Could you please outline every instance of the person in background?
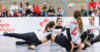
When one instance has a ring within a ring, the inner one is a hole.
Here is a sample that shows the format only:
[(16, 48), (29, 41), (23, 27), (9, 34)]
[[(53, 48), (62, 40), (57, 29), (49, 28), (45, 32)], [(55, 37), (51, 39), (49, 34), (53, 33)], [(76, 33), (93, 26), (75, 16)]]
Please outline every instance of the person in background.
[(13, 17), (10, 10), (9, 12), (8, 10), (7, 15), (7, 17)]
[(97, 5), (97, 3), (93, 0), (91, 0), (89, 3), (89, 15), (91, 15), (93, 10), (95, 10)]
[(100, 16), (100, 0), (97, 7), (97, 11), (99, 18)]
[(97, 9), (100, 8), (100, 0), (99, 3), (97, 5)]
[(57, 16), (63, 16), (63, 12), (62, 7), (58, 7), (57, 12)]
[(20, 2), (20, 7), (18, 11), (19, 11), (21, 14), (24, 7), (25, 9), (25, 6), (23, 2)]
[(53, 6), (52, 5), (48, 8), (50, 9), (46, 12), (48, 12), (48, 16), (51, 17), (55, 16), (55, 11)]
[(1, 4), (0, 5), (0, 11), (3, 12), (3, 8)]
[(20, 12), (17, 12), (17, 17), (22, 17)]
[(97, 10), (94, 10), (91, 15), (92, 16), (96, 17), (97, 16), (98, 16)]
[(47, 16), (47, 9), (48, 11), (47, 3), (44, 3), (42, 8), (43, 16)]
[(18, 10), (16, 8), (13, 16), (16, 17), (17, 17)]
[(32, 5), (31, 7), (30, 3), (26, 2), (26, 5), (25, 10), (26, 16), (29, 15), (30, 12), (32, 12)]
[(99, 17), (100, 17), (100, 9), (99, 7), (97, 12)]
[(22, 8), (24, 9), (22, 10), (21, 15), (25, 17), (26, 15), (27, 17), (26, 8)]
[(3, 13), (4, 17), (7, 17), (7, 8), (4, 8)]
[(35, 16), (39, 16), (40, 14), (40, 10), (39, 6), (35, 3), (33, 5), (33, 12)]
[(83, 16), (87, 16), (87, 12), (83, 5), (81, 7), (81, 15)]
[(3, 13), (1, 11), (0, 13), (0, 17), (4, 17)]
[(30, 3), (26, 2), (26, 8), (25, 6), (26, 10), (31, 10), (32, 12), (32, 5), (31, 7)]
[(25, 6), (23, 2), (20, 2), (20, 9), (22, 12), (23, 8), (25, 8)]
[(33, 17), (33, 12), (30, 12), (28, 16), (29, 17)]
[(19, 8), (16, 2), (14, 2), (14, 3), (10, 8), (11, 11), (14, 12), (14, 10)]

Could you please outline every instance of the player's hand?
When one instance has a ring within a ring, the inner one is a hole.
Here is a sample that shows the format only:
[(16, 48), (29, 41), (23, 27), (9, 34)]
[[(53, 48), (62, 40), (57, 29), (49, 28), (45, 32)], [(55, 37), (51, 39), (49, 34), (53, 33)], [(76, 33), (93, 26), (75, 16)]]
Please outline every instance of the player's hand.
[(75, 47), (78, 48), (78, 51), (81, 52), (82, 48), (81, 45), (83, 44), (81, 42)]
[(71, 47), (72, 45), (71, 50), (70, 52), (73, 52), (73, 50), (75, 47), (75, 46), (71, 40)]
[(62, 32), (62, 29), (60, 29), (60, 32)]

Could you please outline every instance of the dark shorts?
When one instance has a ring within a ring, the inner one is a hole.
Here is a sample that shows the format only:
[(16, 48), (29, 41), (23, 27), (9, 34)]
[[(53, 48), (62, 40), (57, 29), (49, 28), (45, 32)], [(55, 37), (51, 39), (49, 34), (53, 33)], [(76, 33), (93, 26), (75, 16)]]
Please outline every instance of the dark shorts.
[[(64, 35), (57, 35), (55, 39), (55, 42), (62, 47), (63, 47), (68, 51), (72, 50), (71, 49), (71, 44), (68, 38)], [(78, 49), (76, 48), (75, 48), (74, 51)], [(75, 43), (75, 45), (76, 45), (76, 44)]]
[(30, 33), (25, 33), (25, 37), (26, 35), (28, 39), (26, 40), (30, 43), (27, 43), (30, 45), (35, 43), (39, 41), (39, 40), (35, 33), (33, 32), (28, 32)]
[(64, 49), (70, 50), (71, 49), (71, 45), (69, 40), (68, 40), (66, 36), (62, 35), (57, 35), (55, 39), (55, 42), (60, 45), (60, 46), (66, 48)]

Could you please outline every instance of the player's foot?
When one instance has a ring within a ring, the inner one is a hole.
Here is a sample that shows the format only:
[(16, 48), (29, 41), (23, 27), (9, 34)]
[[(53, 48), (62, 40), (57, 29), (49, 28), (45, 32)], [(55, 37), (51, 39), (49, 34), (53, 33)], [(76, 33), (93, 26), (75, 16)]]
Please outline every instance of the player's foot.
[(30, 46), (26, 47), (31, 50), (34, 50), (35, 49), (35, 45)]

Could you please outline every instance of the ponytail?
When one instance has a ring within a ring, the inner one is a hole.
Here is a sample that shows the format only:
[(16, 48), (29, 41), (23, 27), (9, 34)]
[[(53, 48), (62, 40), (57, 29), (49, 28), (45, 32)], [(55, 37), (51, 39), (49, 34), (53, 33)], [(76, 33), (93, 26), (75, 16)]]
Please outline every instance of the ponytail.
[(77, 19), (79, 28), (80, 33), (82, 33), (83, 27), (83, 23), (81, 18), (81, 14), (80, 11), (75, 11), (74, 14), (74, 18)]
[(77, 19), (79, 27), (79, 30), (82, 34), (83, 26), (83, 25), (81, 17), (78, 17)]

